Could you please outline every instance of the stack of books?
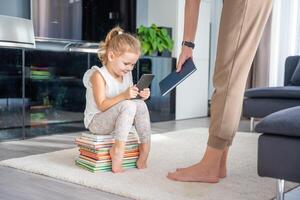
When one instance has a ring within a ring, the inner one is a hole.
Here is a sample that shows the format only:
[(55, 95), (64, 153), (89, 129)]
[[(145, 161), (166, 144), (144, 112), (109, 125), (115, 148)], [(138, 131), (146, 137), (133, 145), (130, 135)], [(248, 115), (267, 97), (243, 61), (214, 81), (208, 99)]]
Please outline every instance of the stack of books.
[[(75, 143), (79, 146), (79, 150), (80, 154), (78, 158), (76, 158), (75, 163), (78, 166), (88, 170), (92, 172), (105, 171), (111, 171), (112, 165), (111, 158), (109, 152), (110, 149), (114, 143), (114, 135), (98, 135), (87, 133), (82, 133), (80, 137), (76, 138)], [(135, 168), (139, 153), (138, 146), (138, 138), (134, 133), (130, 133), (126, 142), (125, 151), (123, 162), (123, 168)]]
[(40, 80), (49, 80), (51, 78), (51, 74), (48, 67), (43, 67), (31, 66), (30, 68), (31, 72), (30, 73), (30, 77), (31, 79)]

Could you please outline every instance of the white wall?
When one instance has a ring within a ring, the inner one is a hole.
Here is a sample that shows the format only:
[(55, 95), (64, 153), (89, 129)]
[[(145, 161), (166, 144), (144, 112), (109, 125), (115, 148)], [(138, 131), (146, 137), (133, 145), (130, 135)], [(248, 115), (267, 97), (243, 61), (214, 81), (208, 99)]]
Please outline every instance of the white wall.
[[(210, 1), (202, 1), (201, 3), (196, 36), (195, 41), (196, 46), (194, 50), (193, 58), (196, 66), (197, 66), (197, 71), (187, 80), (177, 87), (176, 102), (176, 119), (183, 119), (190, 118), (207, 116), (208, 110), (208, 92), (209, 70), (209, 54), (210, 22)], [(180, 1), (179, 7), (178, 20), (178, 25), (177, 52), (179, 56), (181, 46), (181, 42), (183, 37), (183, 27), (184, 21), (183, 22), (184, 9), (184, 1)]]
[[(149, 27), (152, 23), (154, 23), (159, 26), (171, 27), (172, 29), (172, 38), (177, 38), (177, 18), (178, 2), (183, 1), (181, 0), (149, 0), (148, 3), (148, 23)], [(175, 50), (172, 55), (176, 58), (177, 48), (176, 43), (174, 47)]]
[[(201, 4), (198, 24), (198, 28), (195, 41), (196, 45), (194, 52), (194, 61), (197, 67), (197, 71), (176, 88), (176, 119), (183, 119), (207, 116), (208, 108), (207, 109), (208, 101), (208, 90), (209, 68), (209, 54), (210, 22), (210, 12), (211, 4), (210, 0), (202, 0)], [(160, 26), (172, 27), (173, 37), (175, 41), (173, 55), (174, 57), (178, 57), (181, 49), (181, 42), (183, 37), (184, 17), (184, 0), (148, 0), (148, 25), (154, 23)]]
[(148, 0), (137, 0), (137, 9), (136, 24), (137, 28), (142, 25), (147, 26), (148, 26)]
[(223, 5), (223, 0), (213, 0), (215, 1), (211, 1), (211, 27), (210, 46), (210, 63), (209, 72), (210, 76), (209, 81), (209, 88), (208, 97), (210, 100), (214, 90), (213, 85), (213, 75), (215, 67), (216, 54), (218, 38), (219, 29), (221, 14), (222, 9)]

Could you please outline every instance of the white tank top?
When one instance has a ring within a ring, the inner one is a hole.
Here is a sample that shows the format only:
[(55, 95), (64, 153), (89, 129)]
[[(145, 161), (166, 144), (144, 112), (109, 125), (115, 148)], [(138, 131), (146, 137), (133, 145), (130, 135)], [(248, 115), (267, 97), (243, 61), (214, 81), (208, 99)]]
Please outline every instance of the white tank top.
[(86, 88), (86, 107), (84, 113), (84, 124), (87, 129), (92, 120), (95, 114), (100, 113), (102, 111), (98, 109), (94, 98), (92, 86), (90, 79), (94, 72), (99, 71), (102, 76), (104, 79), (106, 84), (105, 91), (106, 98), (112, 98), (116, 96), (125, 91), (129, 87), (133, 85), (132, 77), (132, 73), (130, 72), (124, 75), (122, 83), (120, 82), (111, 75), (105, 66), (104, 66), (100, 68), (97, 66), (93, 66), (92, 68), (86, 71), (83, 77), (83, 83)]

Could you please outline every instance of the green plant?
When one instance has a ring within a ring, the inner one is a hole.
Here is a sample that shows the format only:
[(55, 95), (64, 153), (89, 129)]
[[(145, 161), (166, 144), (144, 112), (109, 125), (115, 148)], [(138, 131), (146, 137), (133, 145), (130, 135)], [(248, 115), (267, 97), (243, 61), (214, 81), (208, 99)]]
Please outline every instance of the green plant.
[(138, 28), (137, 33), (139, 39), (141, 43), (141, 45), (142, 51), (144, 55), (150, 55), (155, 52), (162, 52), (167, 49), (170, 53), (172, 51), (174, 42), (168, 34), (167, 30), (165, 28), (161, 28), (157, 27), (154, 23), (150, 27), (146, 27), (142, 25)]

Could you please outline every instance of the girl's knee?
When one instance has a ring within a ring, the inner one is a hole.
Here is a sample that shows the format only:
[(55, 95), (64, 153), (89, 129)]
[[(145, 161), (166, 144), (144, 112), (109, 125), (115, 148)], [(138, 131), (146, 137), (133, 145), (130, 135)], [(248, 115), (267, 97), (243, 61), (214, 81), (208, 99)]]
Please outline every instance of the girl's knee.
[(145, 101), (141, 100), (134, 100), (136, 104), (137, 109), (140, 110), (148, 110), (147, 103), (146, 105)]
[(137, 109), (137, 107), (135, 103), (133, 101), (129, 100), (125, 100), (121, 102), (120, 103), (121, 109), (122, 111), (126, 111), (131, 113), (135, 113)]

